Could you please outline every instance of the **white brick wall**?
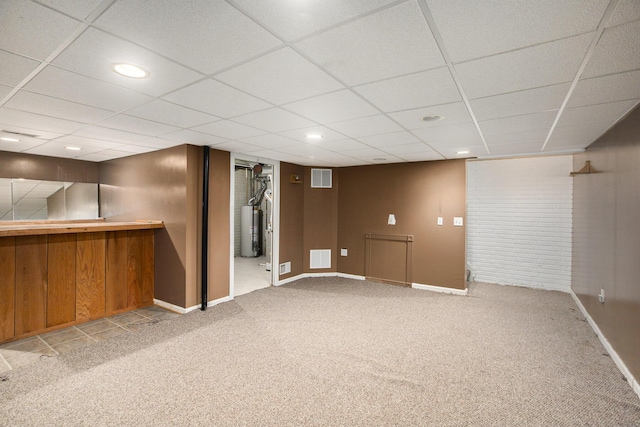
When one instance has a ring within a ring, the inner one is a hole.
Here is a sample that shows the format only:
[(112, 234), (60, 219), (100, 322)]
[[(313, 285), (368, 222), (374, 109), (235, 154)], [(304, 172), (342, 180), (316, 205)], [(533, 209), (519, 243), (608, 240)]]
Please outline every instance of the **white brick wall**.
[(573, 178), (568, 175), (572, 169), (572, 155), (562, 156), (476, 161), (467, 162), (467, 262), (470, 266), (476, 281), (569, 291), (571, 283), (572, 201)]

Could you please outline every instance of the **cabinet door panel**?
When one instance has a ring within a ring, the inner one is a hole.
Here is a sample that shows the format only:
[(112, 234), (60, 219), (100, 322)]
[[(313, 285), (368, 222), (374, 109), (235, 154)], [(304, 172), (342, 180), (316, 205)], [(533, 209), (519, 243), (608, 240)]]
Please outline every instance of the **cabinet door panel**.
[(47, 328), (75, 321), (76, 301), (76, 234), (59, 234), (48, 236), (47, 252), (48, 256), (47, 319)]
[(86, 320), (104, 316), (105, 312), (105, 232), (96, 232), (94, 233), (80, 233), (77, 237), (76, 268), (76, 320)]
[(16, 286), (15, 290), (16, 300), (15, 332), (16, 336), (46, 328), (47, 250), (47, 235), (38, 236), (22, 236), (16, 237)]
[(0, 239), (0, 342), (13, 337), (15, 332), (14, 327), (15, 305), (15, 237), (4, 237)]

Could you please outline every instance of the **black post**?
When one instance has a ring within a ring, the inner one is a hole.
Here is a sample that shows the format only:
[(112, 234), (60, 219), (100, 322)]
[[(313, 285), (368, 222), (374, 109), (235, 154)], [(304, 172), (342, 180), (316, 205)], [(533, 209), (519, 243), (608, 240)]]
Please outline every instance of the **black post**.
[(207, 310), (208, 300), (208, 219), (209, 189), (209, 160), (210, 154), (208, 146), (204, 146), (203, 167), (203, 185), (202, 218), (202, 241), (201, 274), (202, 278), (201, 301), (201, 310), (203, 311)]

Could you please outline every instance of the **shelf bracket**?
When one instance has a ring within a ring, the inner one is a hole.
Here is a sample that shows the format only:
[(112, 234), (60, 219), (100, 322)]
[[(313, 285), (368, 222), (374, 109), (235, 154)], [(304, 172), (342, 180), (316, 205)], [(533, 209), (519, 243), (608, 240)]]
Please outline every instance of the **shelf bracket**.
[(574, 176), (580, 174), (585, 174), (596, 173), (594, 172), (596, 171), (591, 168), (591, 163), (589, 160), (585, 161), (585, 165), (578, 171), (574, 172), (570, 172), (570, 176)]

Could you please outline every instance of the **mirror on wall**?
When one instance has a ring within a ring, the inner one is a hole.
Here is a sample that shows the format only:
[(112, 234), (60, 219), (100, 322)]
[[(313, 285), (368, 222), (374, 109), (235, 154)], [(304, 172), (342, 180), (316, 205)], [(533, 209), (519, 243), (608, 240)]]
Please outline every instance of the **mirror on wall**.
[(92, 183), (78, 183), (21, 179), (0, 179), (0, 221), (23, 220), (23, 221), (38, 220), (99, 219), (98, 184)]

